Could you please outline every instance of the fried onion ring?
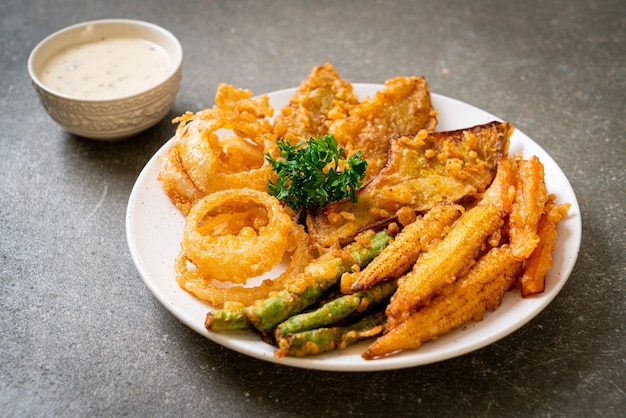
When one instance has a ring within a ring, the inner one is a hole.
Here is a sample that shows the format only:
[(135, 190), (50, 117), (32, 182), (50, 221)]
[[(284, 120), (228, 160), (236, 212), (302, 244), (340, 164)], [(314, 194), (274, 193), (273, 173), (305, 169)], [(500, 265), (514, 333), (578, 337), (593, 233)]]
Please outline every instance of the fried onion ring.
[[(274, 266), (279, 263), (288, 247), (288, 234), (294, 222), (277, 199), (266, 193), (246, 188), (225, 190), (207, 195), (192, 208), (185, 221), (181, 246), (186, 257), (197, 267), (200, 272), (216, 280), (242, 284), (251, 277), (255, 277), (269, 271)], [(229, 218), (235, 218), (234, 222), (229, 223)]]
[(227, 84), (222, 84), (218, 87), (215, 106), (195, 113), (188, 112), (172, 121), (179, 124), (172, 147), (159, 159), (160, 165), (159, 180), (163, 183), (166, 194), (185, 215), (197, 201), (208, 194), (225, 189), (246, 187), (266, 192), (268, 182), (275, 179), (275, 174), (265, 156), (265, 152), (276, 153), (276, 137), (268, 118), (274, 114), (267, 95), (252, 97), (251, 90), (237, 89)]
[(285, 270), (274, 279), (252, 278), (244, 285), (230, 285), (214, 280), (211, 276), (204, 274), (193, 264), (184, 251), (181, 251), (175, 262), (175, 267), (177, 282), (184, 289), (194, 295), (199, 299), (207, 302), (217, 308), (223, 308), (226, 303), (232, 302), (247, 306), (260, 299), (266, 298), (270, 293), (283, 290), (312, 259), (312, 248), (310, 244), (308, 235), (301, 226), (293, 222), (288, 235), (288, 247), (281, 261), (287, 263)]

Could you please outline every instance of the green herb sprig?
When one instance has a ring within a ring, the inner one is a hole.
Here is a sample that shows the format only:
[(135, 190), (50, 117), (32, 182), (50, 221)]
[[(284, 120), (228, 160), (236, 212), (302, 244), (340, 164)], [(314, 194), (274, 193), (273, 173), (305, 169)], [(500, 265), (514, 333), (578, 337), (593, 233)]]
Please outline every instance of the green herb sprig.
[(314, 138), (292, 145), (287, 141), (280, 139), (277, 143), (282, 158), (276, 159), (266, 152), (265, 157), (277, 174), (277, 181), (268, 183), (269, 193), (282, 201), (296, 212), (303, 208), (316, 206), (323, 207), (329, 203), (349, 197), (353, 203), (357, 201), (356, 190), (361, 187), (367, 166), (367, 161), (363, 159), (360, 151), (346, 159), (344, 149), (339, 147), (333, 135), (327, 135), (323, 137)]

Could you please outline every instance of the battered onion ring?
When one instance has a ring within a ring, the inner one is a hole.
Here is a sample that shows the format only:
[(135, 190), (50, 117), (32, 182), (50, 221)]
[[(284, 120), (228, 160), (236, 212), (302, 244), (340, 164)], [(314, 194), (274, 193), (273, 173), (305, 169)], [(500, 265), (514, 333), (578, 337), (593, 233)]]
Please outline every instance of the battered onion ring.
[[(277, 199), (264, 192), (246, 188), (226, 190), (209, 194), (193, 206), (185, 221), (181, 246), (186, 257), (195, 265), (199, 272), (216, 280), (237, 283), (244, 283), (250, 278), (266, 273), (279, 263), (288, 247), (288, 236), (293, 224), (293, 220)], [(246, 207), (253, 209), (263, 208), (266, 215), (265, 222), (268, 224), (246, 225), (237, 224), (236, 231), (226, 227), (226, 232), (217, 234), (202, 227), (205, 222), (211, 222), (211, 216), (223, 214), (225, 209), (236, 212), (247, 211)]]
[(294, 222), (289, 233), (289, 247), (284, 256), (290, 256), (290, 260), (285, 270), (277, 278), (263, 280), (255, 286), (248, 286), (238, 285), (228, 286), (215, 282), (211, 277), (201, 274), (197, 268), (193, 268), (190, 261), (182, 250), (176, 260), (175, 267), (177, 282), (182, 288), (194, 295), (199, 299), (207, 302), (217, 308), (223, 308), (227, 302), (235, 302), (245, 306), (252, 305), (255, 301), (268, 297), (270, 293), (282, 290), (297, 276), (312, 259), (312, 248), (309, 241), (309, 237), (302, 227)]
[[(217, 120), (196, 119), (184, 126), (180, 134), (180, 139), (176, 145), (180, 160), (180, 168), (188, 177), (195, 187), (203, 196), (210, 193), (226, 189), (245, 187), (265, 191), (269, 181), (274, 179), (274, 173), (269, 162), (264, 159), (264, 151), (270, 152), (275, 146), (275, 135), (260, 130), (248, 136), (242, 136), (241, 132), (233, 137), (220, 138), (216, 132), (220, 129), (231, 129), (236, 132), (238, 127), (238, 122), (226, 119), (222, 116), (218, 116)], [(250, 153), (241, 157), (242, 153), (237, 153), (237, 146), (245, 141), (246, 137), (251, 147), (258, 150), (256, 158), (252, 158)], [(234, 148), (234, 152), (229, 150), (229, 146)]]
[[(224, 188), (240, 188), (245, 187), (257, 190), (266, 191), (268, 182), (275, 180), (276, 175), (272, 168), (271, 163), (265, 159), (265, 155), (261, 153), (262, 163), (259, 167), (251, 167), (245, 170), (237, 171), (233, 172), (230, 168), (228, 153), (225, 158), (220, 158), (220, 162), (210, 185), (213, 190), (220, 190)], [(268, 152), (276, 156), (277, 147), (276, 146), (276, 137), (272, 134), (264, 134), (254, 140), (259, 143), (260, 147), (264, 152)]]
[[(188, 112), (173, 120), (179, 123), (173, 146), (159, 159), (161, 166), (159, 178), (163, 183), (165, 192), (185, 215), (197, 201), (208, 194), (225, 189), (245, 187), (263, 191), (267, 191), (267, 184), (276, 178), (270, 164), (264, 157), (265, 152), (276, 153), (276, 137), (268, 118), (274, 114), (267, 95), (253, 97), (250, 90), (237, 89), (227, 84), (222, 84), (218, 87), (215, 106), (195, 113)], [(228, 137), (223, 135), (224, 131), (230, 130), (235, 135)]]
[(210, 184), (219, 164), (218, 137), (214, 132), (223, 125), (218, 121), (201, 120), (197, 119), (178, 130), (176, 135), (177, 141), (174, 146), (178, 154), (180, 163), (179, 167), (187, 176), (194, 185), (196, 189), (204, 196), (207, 192), (206, 185)]

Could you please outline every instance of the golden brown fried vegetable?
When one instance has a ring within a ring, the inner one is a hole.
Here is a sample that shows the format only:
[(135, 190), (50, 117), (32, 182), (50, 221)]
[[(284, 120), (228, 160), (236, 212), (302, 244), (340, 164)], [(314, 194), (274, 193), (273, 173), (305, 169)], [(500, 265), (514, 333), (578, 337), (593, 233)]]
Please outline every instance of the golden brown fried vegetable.
[(276, 116), (274, 124), (274, 132), (278, 138), (282, 138), (289, 141), (293, 145), (300, 141), (306, 141), (311, 137), (315, 138), (326, 135), (329, 127), (333, 120), (347, 117), (351, 109), (358, 105), (358, 99), (351, 84), (342, 79), (330, 63), (326, 63), (323, 65), (314, 67), (308, 76), (297, 88), (288, 105), (282, 108), (280, 114)]
[(189, 261), (182, 252), (175, 262), (176, 279), (181, 287), (198, 298), (207, 302), (214, 307), (221, 308), (227, 303), (232, 302), (247, 306), (252, 305), (258, 300), (268, 297), (271, 293), (283, 290), (312, 260), (311, 248), (308, 244), (308, 236), (301, 227), (294, 226), (289, 235), (290, 247), (285, 255), (289, 258), (289, 263), (284, 272), (272, 279), (263, 280), (256, 284), (236, 285), (227, 285), (214, 280), (209, 276), (200, 274), (198, 270), (190, 266)]
[(566, 216), (571, 204), (565, 204), (557, 205), (554, 203), (555, 195), (550, 195), (543, 214), (539, 222), (538, 229), (539, 242), (530, 256), (524, 263), (524, 269), (523, 274), (520, 280), (522, 298), (541, 293), (545, 290), (545, 281), (546, 275), (552, 265), (552, 255), (557, 237), (557, 233), (556, 229), (558, 222)]
[(274, 352), (275, 358), (282, 358), (286, 356), (300, 357), (314, 355), (333, 350), (342, 349), (363, 339), (374, 337), (382, 332), (385, 319), (383, 312), (378, 312), (368, 315), (354, 323), (342, 326), (338, 325), (330, 327), (322, 327), (291, 334), (281, 337), (277, 341), (278, 349)]
[[(276, 199), (264, 192), (244, 188), (235, 190), (226, 190), (210, 194), (194, 205), (185, 221), (180, 254), (176, 262), (177, 280), (181, 286), (201, 299), (208, 301), (215, 306), (221, 306), (227, 301), (231, 301), (248, 304), (284, 287), (288, 279), (300, 271), (311, 258), (308, 237), (301, 226), (296, 224)], [(286, 274), (275, 280), (266, 280), (253, 287), (248, 281), (267, 272), (280, 263), (290, 252), (292, 260)], [(243, 286), (231, 286), (238, 283)]]
[(376, 233), (369, 231), (358, 236), (354, 242), (343, 248), (328, 252), (315, 259), (281, 291), (246, 308), (249, 322), (264, 335), (270, 334), (276, 325), (315, 303), (327, 291), (339, 281), (341, 275), (355, 268), (362, 268), (372, 260), (392, 239), (391, 235), (385, 231)]
[(519, 159), (516, 164), (517, 176), (516, 194), (509, 220), (509, 233), (512, 251), (519, 260), (523, 260), (529, 257), (537, 245), (540, 239), (537, 230), (542, 213), (548, 197), (547, 191), (544, 179), (544, 170), (543, 165), (535, 155), (529, 159)]
[(432, 107), (429, 88), (424, 77), (396, 77), (385, 82), (385, 86), (372, 97), (365, 97), (357, 106), (351, 109), (349, 117), (335, 120), (329, 128), (329, 133), (333, 134), (340, 146), (344, 147), (350, 156), (360, 151), (368, 163), (365, 182), (373, 178), (386, 164), (389, 147), (388, 138), (399, 135), (415, 135), (421, 130), (434, 131), (437, 122), (435, 111)]
[(368, 360), (391, 354), (401, 350), (418, 349), (422, 343), (436, 338), (464, 324), (470, 320), (480, 321), (486, 310), (494, 310), (500, 305), (504, 294), (510, 287), (514, 281), (521, 264), (512, 254), (508, 244), (492, 249), (482, 257), (478, 261), (465, 276), (447, 287), (426, 306), (422, 308), (394, 327), (389, 327), (382, 336), (376, 339), (362, 354), (363, 358)]
[(389, 324), (392, 328), (406, 319), (445, 287), (467, 272), (475, 258), (483, 248), (488, 237), (503, 225), (501, 208), (510, 206), (509, 201), (512, 197), (506, 184), (511, 180), (508, 159), (504, 158), (498, 166), (497, 174), (491, 187), (502, 192), (499, 196), (486, 192), (487, 196), (476, 206), (466, 211), (453, 225), (449, 233), (431, 250), (423, 254), (410, 272), (400, 278), (398, 282), (398, 289), (391, 299), (386, 311)]
[(158, 178), (163, 184), (165, 192), (183, 213), (187, 214), (195, 202), (210, 193), (224, 189), (245, 187), (265, 191), (269, 180), (274, 179), (275, 175), (265, 157), (264, 152), (276, 152), (275, 138), (268, 118), (274, 114), (267, 95), (253, 97), (250, 90), (237, 89), (227, 84), (220, 84), (216, 95), (214, 107), (195, 113), (189, 112), (173, 120), (179, 123), (175, 136), (174, 144), (159, 160), (161, 167)]
[(493, 181), (496, 164), (500, 156), (508, 153), (509, 139), (514, 127), (507, 123), (494, 122), (488, 124), (457, 131), (434, 133), (423, 131), (414, 136), (403, 136), (392, 139), (387, 166), (371, 181), (357, 192), (358, 201), (354, 203), (348, 200), (332, 203), (307, 215), (307, 226), (314, 243), (319, 247), (325, 248), (350, 242), (358, 232), (383, 225), (394, 219), (400, 209), (408, 207), (418, 212), (424, 212), (436, 205), (447, 203), (455, 203), (466, 197), (479, 197)]
[(484, 193), (480, 202), (482, 204), (489, 204), (494, 205), (500, 210), (502, 214), (510, 214), (512, 210), (512, 206), (516, 195), (516, 190), (515, 173), (512, 160), (504, 154), (497, 162), (495, 179)]
[(412, 223), (406, 226), (402, 230), (395, 238), (365, 269), (358, 273), (356, 281), (352, 285), (350, 289), (354, 292), (365, 290), (389, 278), (398, 278), (413, 266), (418, 257), (428, 246), (432, 241), (441, 238), (446, 228), (452, 224), (463, 212), (464, 208), (459, 205), (438, 205), (427, 212), (423, 217), (419, 217)]
[[(385, 332), (362, 354), (365, 359), (382, 357), (401, 350), (413, 349), (471, 320), (481, 320), (485, 311), (495, 309), (519, 274), (523, 298), (543, 291), (556, 239), (556, 225), (567, 213), (569, 205), (556, 205), (545, 189), (543, 167), (537, 158), (508, 157), (509, 138), (514, 128), (508, 123), (495, 122), (452, 132), (433, 133), (437, 120), (424, 77), (400, 77), (388, 80), (381, 91), (359, 102), (351, 84), (341, 79), (330, 63), (314, 68), (272, 124), (269, 120), (273, 113), (267, 96), (252, 97), (252, 92), (220, 84), (213, 109), (181, 115), (173, 147), (162, 157), (159, 177), (169, 198), (188, 216), (180, 254), (174, 265), (179, 286), (216, 307), (224, 307), (207, 315), (206, 327), (214, 332), (255, 327), (267, 339), (278, 323), (310, 306), (341, 277), (342, 290), (368, 292), (373, 284), (395, 286), (397, 277), (398, 288), (386, 310), (372, 327), (350, 325), (292, 333), (278, 340), (277, 356), (314, 354), (380, 334), (386, 316)], [(349, 155), (360, 151), (368, 162), (367, 185), (359, 190), (356, 204), (346, 200), (307, 213), (306, 222), (321, 256), (312, 263), (312, 247), (306, 232), (267, 198), (267, 182), (276, 177), (264, 155), (278, 156), (277, 138), (281, 137), (293, 143), (331, 134)], [(343, 296), (312, 314), (294, 317), (293, 321), (313, 320), (326, 324), (378, 300)], [(275, 280), (255, 278), (288, 257), (292, 259), (286, 271)], [(356, 239), (350, 250), (339, 248)]]
[(386, 311), (390, 325), (394, 326), (405, 320), (447, 285), (454, 282), (459, 276), (465, 273), (484, 245), (486, 238), (503, 224), (499, 210), (494, 205), (478, 205), (465, 213), (458, 221), (446, 237), (430, 251), (420, 257), (412, 270), (399, 279), (399, 288), (391, 299)]
[(351, 84), (340, 77), (331, 64), (327, 63), (313, 68), (309, 75), (297, 88), (288, 105), (282, 108), (274, 123), (274, 132), (278, 138), (284, 138), (292, 144), (328, 134), (334, 135), (340, 147), (345, 148), (349, 156), (360, 151), (368, 162), (366, 182), (375, 176), (386, 163), (389, 145), (387, 139), (392, 136), (416, 134), (421, 129), (432, 131), (436, 125), (436, 113), (431, 104), (429, 89), (424, 77), (397, 77), (386, 81), (385, 86), (372, 97), (365, 97), (360, 103)]
[(263, 192), (245, 188), (233, 190), (229, 189), (207, 195), (192, 208), (185, 220), (181, 247), (187, 258), (203, 273), (217, 280), (235, 283), (244, 283), (250, 278), (264, 273), (280, 262), (288, 246), (288, 234), (294, 223), (292, 219), (277, 199)]

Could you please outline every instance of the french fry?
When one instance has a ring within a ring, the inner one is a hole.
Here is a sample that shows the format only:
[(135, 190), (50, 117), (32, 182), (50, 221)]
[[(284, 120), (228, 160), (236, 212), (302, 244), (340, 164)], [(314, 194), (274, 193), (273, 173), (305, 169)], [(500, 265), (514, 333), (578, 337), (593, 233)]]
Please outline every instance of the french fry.
[(462, 325), (472, 319), (477, 321), (481, 320), (486, 310), (493, 310), (500, 305), (504, 294), (510, 287), (518, 273), (521, 263), (512, 254), (509, 246), (505, 244), (499, 247), (495, 247), (483, 256), (479, 260), (466, 275), (444, 289), (443, 293), (433, 298), (429, 304), (423, 307), (395, 327), (389, 327), (382, 336), (378, 337), (362, 354), (363, 359), (369, 360), (382, 357), (403, 350), (416, 349), (420, 347), (422, 343), (436, 338)]
[(509, 233), (512, 252), (520, 261), (529, 257), (539, 242), (539, 237), (537, 230), (542, 213), (548, 197), (547, 191), (544, 179), (544, 167), (537, 157), (533, 156), (529, 159), (519, 159), (516, 164), (517, 174), (516, 187), (517, 191), (509, 219)]
[(522, 297), (527, 297), (544, 292), (545, 286), (545, 282), (546, 276), (553, 263), (552, 255), (557, 237), (557, 233), (556, 229), (558, 222), (566, 216), (569, 210), (570, 204), (566, 204), (556, 205), (554, 201), (555, 196), (551, 194), (545, 206), (545, 210), (539, 222), (538, 231), (539, 243), (524, 264), (524, 270), (520, 282)]

